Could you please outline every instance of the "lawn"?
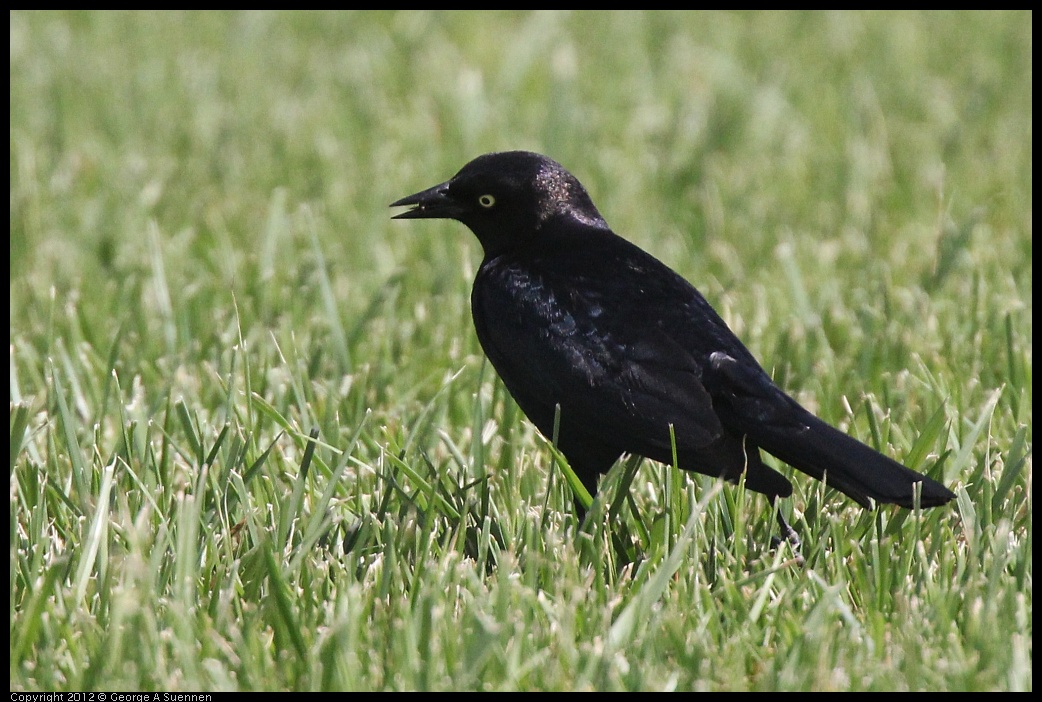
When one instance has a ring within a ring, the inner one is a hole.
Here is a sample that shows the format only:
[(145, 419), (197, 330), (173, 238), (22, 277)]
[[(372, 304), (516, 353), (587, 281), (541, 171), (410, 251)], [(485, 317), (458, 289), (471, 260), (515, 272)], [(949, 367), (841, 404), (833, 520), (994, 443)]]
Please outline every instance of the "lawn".
[[(1032, 14), (1023, 12), (863, 13), (540, 12), (14, 12), (10, 14), (10, 627), (11, 691), (430, 690), (1032, 690)], [(778, 529), (762, 496), (654, 463), (623, 460), (605, 479), (590, 519), (579, 525), (554, 448), (526, 421), (483, 356), (470, 321), (469, 288), (482, 253), (470, 231), (454, 221), (391, 222), (388, 202), (444, 180), (479, 153), (518, 148), (549, 154), (581, 179), (613, 229), (650, 251), (697, 285), (783, 388), (824, 419), (955, 490), (958, 499), (942, 509), (864, 508), (777, 462), (797, 488), (781, 507), (803, 540), (802, 553), (771, 545)]]

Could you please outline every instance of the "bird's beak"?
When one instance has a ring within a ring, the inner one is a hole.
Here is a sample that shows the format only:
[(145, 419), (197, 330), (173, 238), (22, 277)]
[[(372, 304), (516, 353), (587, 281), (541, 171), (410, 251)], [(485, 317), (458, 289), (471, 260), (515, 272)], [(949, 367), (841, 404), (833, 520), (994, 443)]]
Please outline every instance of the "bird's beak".
[(454, 218), (461, 213), (459, 206), (448, 195), (448, 182), (446, 182), (398, 200), (392, 203), (390, 207), (411, 206), (409, 210), (393, 216), (392, 219), (450, 218)]

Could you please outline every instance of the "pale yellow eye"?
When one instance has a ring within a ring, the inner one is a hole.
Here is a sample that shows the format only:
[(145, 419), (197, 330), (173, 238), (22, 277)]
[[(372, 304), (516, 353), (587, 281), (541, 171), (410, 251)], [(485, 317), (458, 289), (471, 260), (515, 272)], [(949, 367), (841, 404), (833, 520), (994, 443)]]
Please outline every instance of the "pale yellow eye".
[(487, 194), (479, 196), (478, 201), (480, 205), (484, 208), (492, 208), (495, 204), (495, 199), (491, 194)]

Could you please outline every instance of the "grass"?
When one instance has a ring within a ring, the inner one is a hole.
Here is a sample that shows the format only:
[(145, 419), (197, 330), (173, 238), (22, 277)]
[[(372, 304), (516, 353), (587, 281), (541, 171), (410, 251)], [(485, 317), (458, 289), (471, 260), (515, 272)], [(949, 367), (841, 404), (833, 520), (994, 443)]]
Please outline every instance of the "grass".
[[(1032, 15), (1028, 13), (405, 13), (11, 13), (10, 645), (12, 690), (1030, 690), (1032, 686)], [(692, 279), (780, 382), (820, 416), (957, 490), (947, 509), (866, 511), (801, 475), (783, 509), (803, 538), (804, 565), (769, 545), (775, 524), (761, 497), (650, 463), (625, 462), (606, 478), (592, 519), (580, 529), (550, 447), (524, 419), (479, 351), (466, 302), (480, 247), (460, 224), (389, 222), (387, 202), (445, 179), (476, 154), (513, 147), (541, 150), (580, 177), (612, 226)]]

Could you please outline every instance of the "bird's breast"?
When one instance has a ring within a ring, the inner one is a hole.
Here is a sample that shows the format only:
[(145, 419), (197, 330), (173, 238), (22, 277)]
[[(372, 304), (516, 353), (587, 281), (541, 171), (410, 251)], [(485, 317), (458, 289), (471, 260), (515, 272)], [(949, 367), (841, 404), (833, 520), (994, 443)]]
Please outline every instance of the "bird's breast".
[(479, 271), (472, 293), (472, 311), (479, 340), (486, 354), (502, 376), (509, 375), (512, 368), (523, 366), (530, 373), (551, 372), (557, 368), (547, 367), (567, 363), (592, 383), (610, 373), (612, 336), (596, 326), (595, 321), (604, 314), (604, 308), (599, 304), (578, 299), (572, 290), (563, 289), (544, 276), (532, 271), (511, 267), (487, 267)]

